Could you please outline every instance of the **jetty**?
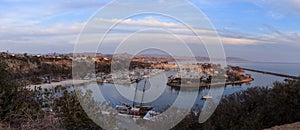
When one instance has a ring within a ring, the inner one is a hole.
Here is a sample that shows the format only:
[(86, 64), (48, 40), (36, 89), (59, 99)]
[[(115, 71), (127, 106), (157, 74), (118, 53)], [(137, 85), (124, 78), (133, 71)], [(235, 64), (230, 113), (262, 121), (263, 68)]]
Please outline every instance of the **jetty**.
[(294, 79), (300, 79), (300, 77), (299, 76), (295, 76), (284, 74), (277, 73), (273, 72), (264, 71), (253, 69), (247, 68), (236, 66), (228, 66), (230, 67), (238, 69), (242, 69), (243, 70), (255, 72), (259, 73), (272, 75), (282, 77)]

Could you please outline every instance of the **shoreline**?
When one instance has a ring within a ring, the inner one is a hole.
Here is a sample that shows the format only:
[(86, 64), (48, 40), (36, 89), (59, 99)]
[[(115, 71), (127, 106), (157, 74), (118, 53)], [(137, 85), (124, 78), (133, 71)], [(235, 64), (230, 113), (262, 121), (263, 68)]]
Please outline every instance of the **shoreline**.
[(70, 80), (66, 80), (58, 82), (53, 82), (50, 84), (46, 84), (32, 85), (28, 85), (25, 87), (31, 90), (34, 90), (35, 86), (36, 88), (41, 87), (43, 89), (47, 88), (47, 89), (51, 88), (55, 88), (57, 86), (67, 86), (74, 85), (78, 85), (86, 83), (94, 82), (96, 80), (78, 80), (68, 79)]

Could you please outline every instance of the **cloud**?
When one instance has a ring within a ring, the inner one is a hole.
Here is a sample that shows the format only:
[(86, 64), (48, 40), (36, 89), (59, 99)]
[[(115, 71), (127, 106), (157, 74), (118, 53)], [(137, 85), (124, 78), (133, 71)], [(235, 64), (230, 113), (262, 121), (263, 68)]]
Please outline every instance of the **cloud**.
[(71, 35), (78, 34), (82, 28), (84, 24), (82, 23), (75, 23), (67, 26), (62, 24), (58, 24), (47, 28), (29, 27), (2, 27), (0, 31), (0, 35), (1, 39), (10, 39), (16, 37), (34, 37), (38, 39), (39, 36), (55, 36), (62, 35), (60, 36), (67, 35)]
[(165, 22), (160, 21), (150, 18), (138, 20), (128, 19), (123, 20), (119, 19), (109, 19), (97, 18), (96, 20), (99, 22), (105, 22), (114, 23), (130, 25), (135, 26), (144, 26), (161, 27), (179, 27), (179, 25), (177, 23)]
[(231, 38), (227, 37), (222, 37), (221, 39), (224, 45), (225, 44), (240, 45), (252, 45), (259, 44), (259, 41), (258, 40), (246, 39)]
[[(234, 45), (245, 44), (261, 45), (272, 44), (284, 45), (295, 46), (300, 47), (300, 43), (297, 41), (300, 41), (300, 33), (296, 31), (294, 32), (283, 32), (279, 30), (272, 26), (268, 25), (264, 25), (264, 28), (270, 33), (258, 34), (252, 34), (237, 32), (232, 31), (224, 29), (220, 30), (219, 32), (222, 37), (225, 44), (236, 44)], [(225, 41), (224, 39), (225, 37)]]
[(58, 9), (64, 9), (62, 10), (69, 9), (67, 10), (72, 9), (82, 9), (93, 8), (97, 8), (97, 9), (107, 4), (106, 2), (92, 1), (88, 1), (90, 2), (84, 1), (77, 2), (71, 1), (73, 2), (64, 2), (60, 4), (55, 8)]
[(46, 28), (30, 27), (4, 27), (0, 28), (0, 43), (1, 49), (0, 51), (4, 51), (8, 50), (12, 52), (23, 53), (23, 52), (34, 53), (49, 53), (53, 52), (66, 53), (72, 52), (77, 37), (80, 31), (83, 26), (83, 24), (79, 23), (74, 23), (76, 24), (66, 25), (57, 25)]
[(222, 6), (227, 5), (239, 3), (242, 3), (253, 4), (260, 8), (258, 9), (262, 9), (266, 10), (265, 14), (275, 19), (279, 19), (283, 18), (287, 16), (293, 15), (298, 16), (300, 15), (300, 0), (225, 0), (227, 1), (221, 0), (216, 0), (212, 1), (208, 0), (202, 0), (198, 3), (204, 8), (208, 6), (209, 8), (216, 7), (222, 8)]
[[(106, 2), (94, 0), (87, 2), (77, 0), (72, 2), (47, 0), (43, 1), (33, 0), (26, 0), (25, 2), (21, 0), (5, 0), (0, 2), (0, 7), (2, 10), (0, 13), (0, 49), (27, 52), (52, 52), (57, 51), (68, 52), (72, 51), (78, 35), (85, 24), (85, 21), (100, 7), (104, 6)], [(217, 29), (217, 32), (225, 46), (230, 46), (233, 52), (235, 47), (240, 48), (240, 52), (234, 54), (238, 55), (247, 50), (249, 46), (253, 47), (250, 51), (255, 51), (259, 47), (267, 47), (272, 48), (277, 47), (281, 50), (281, 46), (289, 49), (294, 48), (299, 49), (300, 33), (296, 28), (289, 29), (293, 25), (284, 25), (297, 21), (300, 10), (300, 0), (287, 0), (283, 1), (271, 0), (247, 0), (243, 1), (237, 0), (232, 0), (224, 1), (218, 0), (214, 1), (204, 0), (197, 6), (206, 10), (214, 22), (217, 21), (217, 27), (223, 28), (225, 22), (231, 22), (230, 16), (236, 17), (236, 25), (229, 24), (227, 29)], [(141, 32), (141, 35), (137, 36), (135, 44), (142, 43), (146, 40), (151, 41), (154, 37), (159, 39), (167, 45), (173, 44), (171, 39), (165, 39), (167, 33), (156, 31), (160, 29), (166, 30), (175, 34), (182, 39), (190, 42), (187, 44), (199, 45), (199, 39), (188, 29), (182, 24), (175, 21), (170, 21), (156, 17), (132, 18), (124, 20), (116, 19), (123, 12), (118, 12), (118, 8), (125, 7), (118, 5), (112, 5), (116, 6), (109, 14), (97, 19), (100, 24), (96, 25), (89, 33), (89, 37), (83, 42), (86, 44), (93, 44), (98, 43), (99, 36), (98, 33), (103, 31), (105, 24), (112, 23), (121, 22), (118, 26), (111, 31), (104, 50), (109, 50), (114, 48), (120, 40), (126, 38), (127, 34), (131, 34), (138, 30), (146, 28), (153, 29), (152, 31)], [(255, 15), (248, 16), (254, 20), (255, 24), (251, 24), (251, 28), (245, 23), (239, 22), (239, 18), (246, 17), (234, 13), (226, 14), (226, 12), (234, 7), (239, 6), (241, 1), (243, 6), (250, 3), (250, 10), (237, 8), (243, 11), (250, 11), (254, 8), (255, 13), (249, 12)], [(211, 42), (205, 44), (212, 44), (216, 33), (214, 29), (208, 29), (204, 27), (193, 27), (195, 32), (206, 39)], [(162, 9), (173, 11), (178, 11), (180, 15), (194, 22), (194, 25), (199, 25), (199, 18), (192, 17), (186, 13), (186, 8), (175, 8), (167, 7)], [(267, 53), (273, 51), (260, 48), (261, 52)], [(285, 20), (285, 23), (274, 23), (278, 20)], [(288, 28), (288, 31), (278, 30), (281, 28)], [(167, 3), (163, 0), (159, 0), (162, 4)], [(275, 21), (268, 21), (270, 16)], [(136, 5), (145, 4), (139, 1)], [(220, 13), (221, 10), (225, 10), (225, 14)], [(262, 26), (263, 30), (255, 30)], [(253, 3), (258, 6), (253, 8)], [(148, 8), (153, 8), (150, 4)], [(295, 21), (289, 20), (297, 18)], [(256, 13), (260, 15), (256, 17)], [(262, 25), (264, 23), (270, 25)], [(243, 26), (244, 23), (247, 27)]]
[[(155, 36), (161, 40), (161, 43), (172, 44), (170, 41), (164, 38), (169, 34), (165, 32), (156, 31), (160, 29), (166, 30), (172, 33), (182, 40), (188, 41), (188, 44), (197, 44), (201, 43), (191, 30), (188, 29), (183, 25), (179, 23), (166, 22), (153, 19), (146, 18), (137, 20), (131, 19), (124, 20), (116, 19), (96, 19), (103, 24), (94, 25), (93, 30), (89, 31), (88, 38), (84, 40), (84, 44), (97, 44), (99, 39), (98, 31), (102, 29), (101, 26), (106, 23), (110, 23), (121, 22), (115, 29), (111, 31), (106, 40), (107, 46), (111, 46), (116, 45), (125, 38), (129, 34), (133, 33), (140, 29), (148, 28), (153, 29), (148, 31), (140, 32), (139, 37), (140, 41), (136, 41), (136, 44), (144, 42), (145, 38)], [(44, 46), (53, 44), (64, 45), (74, 45), (76, 41), (78, 35), (83, 27), (84, 27), (85, 23), (75, 23), (70, 25), (62, 24), (57, 24), (53, 26), (47, 28), (29, 27), (2, 27), (0, 31), (0, 44), (8, 43), (24, 45), (25, 44), (33, 44), (36, 46)], [(296, 32), (282, 32), (273, 27), (269, 25), (265, 25), (265, 28), (271, 32), (268, 34), (263, 34), (257, 35), (244, 33), (232, 31), (227, 29), (217, 30), (221, 37), (221, 41), (226, 45), (233, 45), (237, 46), (242, 45), (253, 45), (276, 44), (283, 44), (288, 45), (299, 46), (300, 34)], [(205, 29), (201, 28), (193, 28), (199, 35), (200, 33), (200, 38), (204, 38), (209, 42), (204, 44), (213, 44), (215, 37), (216, 39), (214, 30)]]
[(277, 0), (248, 0), (249, 2), (254, 3), (259, 6), (260, 6), (269, 10), (267, 13), (272, 17), (276, 19), (279, 19), (292, 14), (293, 15), (299, 16), (300, 8), (300, 0), (285, 0), (281, 1)]

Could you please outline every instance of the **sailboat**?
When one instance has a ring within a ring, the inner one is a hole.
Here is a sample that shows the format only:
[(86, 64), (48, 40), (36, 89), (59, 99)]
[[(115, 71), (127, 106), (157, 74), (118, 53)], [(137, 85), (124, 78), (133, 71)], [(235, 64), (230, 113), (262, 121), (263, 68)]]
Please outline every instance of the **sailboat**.
[(132, 105), (130, 105), (124, 102), (121, 102), (122, 105), (118, 105), (117, 104), (116, 109), (119, 113), (129, 115), (136, 116), (140, 116), (142, 117), (146, 115), (149, 111), (153, 109), (153, 106), (144, 106), (143, 103), (144, 97), (144, 93), (146, 89), (147, 79), (145, 79), (145, 83), (144, 84), (142, 97), (140, 105), (136, 105), (135, 102), (135, 101), (137, 94), (138, 85), (141, 80), (142, 79), (138, 79), (136, 82), (136, 86), (134, 98)]

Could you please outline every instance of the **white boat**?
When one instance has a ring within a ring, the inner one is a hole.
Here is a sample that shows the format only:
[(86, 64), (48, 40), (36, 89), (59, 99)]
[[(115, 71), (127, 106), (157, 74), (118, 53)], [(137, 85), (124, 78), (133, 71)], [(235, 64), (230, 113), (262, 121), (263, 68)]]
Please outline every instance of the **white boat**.
[(155, 121), (153, 117), (157, 116), (158, 114), (159, 116), (159, 113), (152, 110), (148, 111), (147, 114), (142, 118), (145, 120), (151, 121)]
[(201, 99), (212, 99), (212, 96), (207, 95), (205, 95), (201, 97), (203, 98)]

